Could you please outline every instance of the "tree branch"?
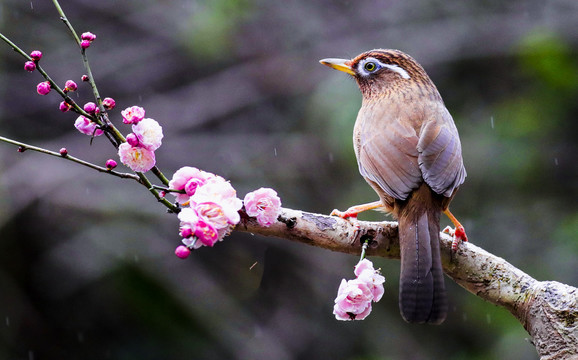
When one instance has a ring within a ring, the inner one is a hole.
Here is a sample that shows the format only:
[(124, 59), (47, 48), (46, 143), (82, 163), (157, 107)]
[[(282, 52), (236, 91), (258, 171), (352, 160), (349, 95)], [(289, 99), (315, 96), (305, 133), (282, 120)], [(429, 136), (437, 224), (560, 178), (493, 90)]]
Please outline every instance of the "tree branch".
[[(501, 258), (490, 253), (471, 243), (461, 243), (456, 253), (451, 252), (452, 237), (442, 232), (440, 239), (443, 267), (446, 274), (464, 288), (474, 294), (496, 305), (506, 308), (515, 316), (529, 333), (541, 359), (578, 359), (578, 289), (567, 285), (552, 281), (538, 281)], [(399, 242), (396, 222), (376, 222), (358, 221), (352, 222), (336, 217), (283, 208), (277, 222), (266, 228), (259, 226), (255, 219), (244, 216), (242, 221), (235, 230), (287, 239), (330, 250), (352, 254), (360, 254), (363, 241), (369, 240), (367, 255), (379, 256), (387, 258), (399, 258)]]

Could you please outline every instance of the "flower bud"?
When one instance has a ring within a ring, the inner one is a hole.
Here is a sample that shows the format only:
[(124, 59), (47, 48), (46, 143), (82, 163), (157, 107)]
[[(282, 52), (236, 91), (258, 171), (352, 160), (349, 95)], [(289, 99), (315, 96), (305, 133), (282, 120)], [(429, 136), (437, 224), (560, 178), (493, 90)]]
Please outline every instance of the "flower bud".
[(82, 75), (81, 79), (84, 83), (85, 82), (89, 81), (89, 77), (86, 75)]
[(95, 113), (96, 109), (96, 104), (92, 102), (89, 102), (84, 105), (84, 110), (88, 113), (93, 114), (91, 113)]
[(29, 72), (33, 72), (36, 68), (36, 65), (34, 61), (26, 61), (24, 65), (24, 69)]
[(90, 47), (91, 42), (88, 40), (82, 40), (80, 45), (82, 49), (86, 49), (86, 48)]
[(60, 111), (65, 112), (69, 111), (70, 107), (70, 106), (67, 102), (63, 101), (62, 101), (59, 106)]
[(42, 52), (37, 50), (35, 50), (30, 53), (30, 57), (36, 62), (38, 62), (42, 57)]
[(65, 84), (65, 90), (72, 91), (76, 91), (78, 87), (76, 83), (72, 80), (67, 80)]
[(180, 236), (184, 238), (188, 238), (192, 236), (193, 236), (193, 232), (191, 228), (189, 227), (182, 227), (180, 230)]
[(40, 95), (45, 95), (49, 93), (51, 89), (51, 87), (50, 82), (46, 81), (44, 82), (42, 82), (37, 85), (37, 93)]
[(66, 148), (61, 148), (59, 152), (62, 157), (66, 157), (68, 154), (68, 152)]
[(109, 97), (107, 97), (102, 101), (103, 107), (107, 110), (112, 110), (115, 106), (116, 104), (114, 99)]
[(176, 248), (175, 253), (176, 256), (182, 259), (186, 259), (190, 254), (191, 250), (186, 247), (187, 246), (181, 245)]
[(106, 162), (106, 168), (109, 170), (111, 170), (117, 167), (117, 163), (116, 161), (112, 159), (108, 159)]
[(90, 32), (85, 32), (81, 35), (81, 39), (84, 40), (90, 41), (90, 42), (95, 40), (96, 39), (96, 35)]
[(137, 136), (133, 133), (131, 133), (127, 135), (126, 140), (128, 144), (132, 147), (135, 147), (139, 145), (139, 141)]

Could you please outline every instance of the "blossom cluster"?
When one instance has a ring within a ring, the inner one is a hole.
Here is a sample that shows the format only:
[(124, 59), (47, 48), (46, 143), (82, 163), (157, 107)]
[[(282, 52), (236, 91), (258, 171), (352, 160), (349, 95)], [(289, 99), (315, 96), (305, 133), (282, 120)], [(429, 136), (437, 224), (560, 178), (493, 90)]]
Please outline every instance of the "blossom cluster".
[(353, 320), (363, 320), (368, 316), (372, 309), (372, 302), (376, 302), (380, 300), (384, 293), (383, 283), (385, 282), (385, 278), (379, 273), (379, 270), (375, 270), (371, 261), (367, 259), (362, 259), (356, 266), (354, 272), (356, 279), (348, 280), (343, 279), (339, 287), (337, 296), (335, 302), (333, 313), (338, 320), (348, 321)]
[[(178, 203), (183, 206), (178, 215), (180, 222), (179, 233), (182, 238), (183, 244), (176, 249), (175, 254), (181, 258), (186, 258), (191, 250), (204, 246), (212, 247), (226, 236), (240, 220), (239, 210), (243, 207), (243, 202), (236, 196), (236, 191), (227, 180), (217, 175), (192, 167), (186, 166), (176, 171), (169, 183), (169, 187), (173, 192)], [(246, 194), (244, 202), (247, 215), (255, 217), (261, 226), (270, 226), (279, 216), (281, 202), (275, 191), (271, 189), (262, 188)]]
[(162, 128), (157, 121), (149, 118), (144, 118), (145, 110), (141, 107), (133, 106), (126, 109), (121, 112), (124, 124), (132, 124), (132, 131), (126, 138), (127, 141), (119, 146), (118, 152), (121, 162), (136, 172), (145, 172), (151, 169), (156, 163), (155, 152), (162, 144), (163, 133)]
[(185, 207), (179, 212), (178, 217), (180, 221), (179, 233), (186, 247), (194, 249), (204, 246), (212, 247), (218, 241), (224, 238), (240, 220), (240, 216), (238, 212), (242, 206), (242, 201), (236, 196), (236, 192), (229, 182), (220, 176), (191, 167), (186, 166), (176, 171), (169, 183), (169, 188), (185, 193), (176, 193), (177, 202)]

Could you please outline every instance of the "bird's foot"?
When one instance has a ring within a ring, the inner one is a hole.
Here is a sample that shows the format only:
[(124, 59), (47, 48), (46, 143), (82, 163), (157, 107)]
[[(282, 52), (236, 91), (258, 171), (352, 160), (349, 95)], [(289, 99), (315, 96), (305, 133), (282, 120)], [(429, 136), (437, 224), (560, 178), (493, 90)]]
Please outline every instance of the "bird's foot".
[(330, 215), (333, 216), (337, 216), (344, 219), (353, 218), (351, 219), (356, 219), (359, 213), (370, 210), (375, 210), (384, 207), (380, 200), (375, 202), (353, 206), (349, 208), (343, 212), (336, 209), (333, 210)]
[(451, 248), (453, 252), (456, 252), (460, 242), (468, 242), (468, 239), (467, 235), (463, 226), (459, 225), (455, 229), (448, 226), (444, 228), (443, 233), (445, 233), (453, 237), (452, 245)]
[(334, 209), (330, 214), (330, 216), (335, 216), (339, 217), (343, 219), (349, 219), (349, 218), (353, 219), (357, 219), (358, 214), (359, 212), (352, 211), (351, 212), (352, 208), (349, 208), (349, 209), (343, 212), (337, 209)]

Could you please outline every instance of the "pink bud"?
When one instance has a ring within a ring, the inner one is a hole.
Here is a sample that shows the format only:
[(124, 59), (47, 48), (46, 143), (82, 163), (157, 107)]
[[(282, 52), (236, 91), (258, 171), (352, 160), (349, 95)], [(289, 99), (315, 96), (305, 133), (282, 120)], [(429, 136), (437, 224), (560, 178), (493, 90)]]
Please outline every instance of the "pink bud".
[(76, 83), (72, 80), (67, 80), (65, 84), (65, 89), (69, 91), (76, 91), (77, 89), (78, 88)]
[(17, 150), (19, 153), (22, 153), (27, 150), (27, 148), (23, 146), (19, 146)]
[(30, 53), (30, 57), (35, 61), (38, 62), (42, 57), (42, 52), (37, 50), (35, 50)]
[(90, 47), (91, 42), (88, 40), (82, 40), (80, 45), (82, 49), (86, 49), (86, 48)]
[(126, 140), (128, 144), (132, 147), (135, 147), (139, 145), (139, 141), (137, 136), (133, 133), (131, 133), (127, 135)]
[(106, 162), (106, 168), (109, 170), (111, 170), (117, 167), (117, 163), (116, 161), (112, 159), (108, 159)]
[(166, 196), (166, 191), (162, 190), (164, 191), (160, 191), (159, 194), (159, 195), (161, 198), (165, 198)]
[(176, 248), (175, 253), (176, 256), (182, 259), (186, 259), (190, 254), (191, 251), (185, 246), (183, 245), (181, 245)]
[(107, 97), (102, 101), (103, 107), (107, 110), (112, 110), (115, 106), (116, 104), (114, 99), (109, 97)]
[(36, 66), (35, 62), (31, 61), (26, 61), (24, 65), (24, 69), (29, 72), (33, 72), (36, 68)]
[(191, 228), (187, 226), (186, 227), (182, 227), (180, 230), (180, 236), (184, 238), (188, 238), (192, 236), (193, 236), (193, 232)]
[(86, 75), (82, 75), (81, 79), (84, 83), (85, 82), (89, 81), (89, 77)]
[(59, 106), (60, 111), (65, 112), (69, 111), (70, 107), (70, 106), (67, 102), (63, 101), (62, 101)]
[(90, 42), (95, 40), (96, 39), (96, 35), (90, 32), (85, 32), (81, 35), (81, 39), (84, 40), (90, 41)]
[(88, 113), (95, 113), (96, 109), (96, 104), (92, 102), (89, 102), (84, 105), (84, 110)]
[(47, 82), (42, 82), (37, 85), (37, 93), (40, 95), (45, 95), (49, 93), (51, 89), (51, 87), (50, 82), (46, 81)]
[(66, 156), (68, 155), (68, 152), (66, 148), (61, 148), (59, 152), (61, 156), (65, 157)]

